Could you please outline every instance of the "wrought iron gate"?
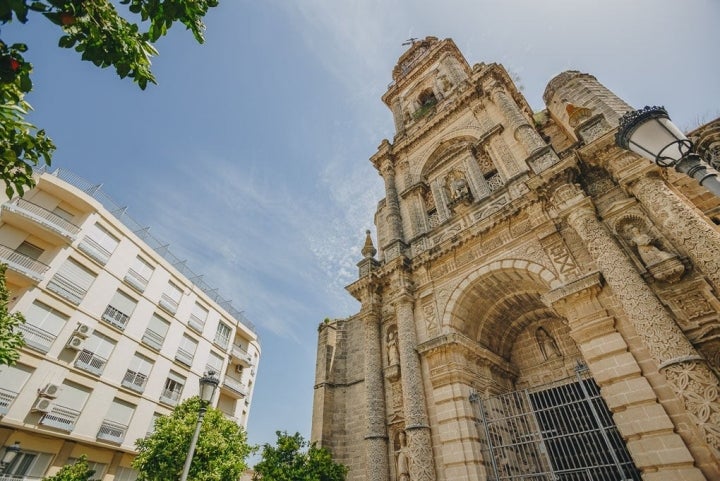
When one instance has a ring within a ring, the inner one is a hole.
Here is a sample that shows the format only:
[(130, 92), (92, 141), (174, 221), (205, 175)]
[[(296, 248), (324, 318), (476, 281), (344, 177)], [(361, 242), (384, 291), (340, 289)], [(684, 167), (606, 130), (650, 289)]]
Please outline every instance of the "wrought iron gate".
[(577, 377), (541, 387), (512, 392), (482, 400), (475, 392), (469, 397), (474, 406), (489, 480), (500, 481), (609, 481), (640, 480), (640, 476), (613, 422), (611, 414), (600, 395), (599, 388), (584, 366), (578, 366)]

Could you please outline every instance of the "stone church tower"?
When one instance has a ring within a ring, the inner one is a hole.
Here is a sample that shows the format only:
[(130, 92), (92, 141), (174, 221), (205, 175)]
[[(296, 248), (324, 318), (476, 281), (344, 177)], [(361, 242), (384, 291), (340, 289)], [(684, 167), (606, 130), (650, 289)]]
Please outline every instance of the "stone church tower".
[(393, 81), (383, 99), (395, 118), (394, 142), (383, 140), (371, 161), (384, 181), (385, 193), (376, 212), (377, 251), (368, 233), (357, 280), (347, 289), (361, 304), (360, 312), (350, 318), (325, 322), (319, 329), (312, 439), (333, 452), (336, 460), (349, 466), (348, 480), (386, 481), (539, 480), (720, 480), (720, 320), (720, 203), (693, 180), (658, 168), (614, 144), (619, 117), (632, 108), (588, 74), (568, 70), (551, 80), (544, 93), (547, 110), (534, 114), (501, 64), (468, 64), (453, 42), (430, 37), (412, 43), (393, 70)]

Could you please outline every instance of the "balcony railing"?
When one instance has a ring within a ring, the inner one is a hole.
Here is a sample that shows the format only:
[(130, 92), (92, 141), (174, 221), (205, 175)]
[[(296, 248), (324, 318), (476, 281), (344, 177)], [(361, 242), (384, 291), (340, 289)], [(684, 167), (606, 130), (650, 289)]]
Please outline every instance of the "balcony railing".
[(130, 316), (122, 312), (111, 305), (108, 305), (105, 310), (101, 317), (105, 321), (123, 331), (127, 322)]
[(130, 370), (128, 370), (125, 375), (121, 383), (123, 386), (138, 392), (142, 393), (146, 384), (147, 380), (147, 376), (146, 374)]
[(32, 258), (17, 252), (4, 245), (0, 245), (0, 261), (8, 265), (9, 268), (17, 272), (38, 282), (42, 281), (44, 273), (48, 270), (48, 266)]
[(176, 405), (180, 399), (181, 391), (177, 391), (166, 389), (164, 389), (160, 397), (160, 401), (172, 405)]
[(19, 198), (3, 204), (3, 209), (19, 214), (40, 224), (44, 227), (51, 230), (72, 241), (81, 230), (78, 226), (56, 214), (46, 209), (24, 199)]
[(228, 335), (223, 335), (218, 333), (219, 334), (216, 334), (213, 343), (225, 349), (226, 349), (230, 341), (230, 339)]
[(27, 346), (43, 353), (47, 353), (56, 338), (56, 335), (33, 325), (29, 321), (18, 326), (18, 327), (23, 336), (25, 342)]
[(82, 251), (100, 264), (105, 265), (108, 261), (112, 253), (106, 249), (89, 236), (85, 236), (78, 245), (78, 249)]
[(29, 476), (22, 475), (0, 474), (0, 481), (42, 481), (44, 478)]
[(141, 293), (145, 290), (149, 281), (144, 277), (132, 269), (129, 269), (127, 273), (124, 278), (124, 281), (134, 289)]
[(191, 367), (193, 361), (194, 353), (178, 347), (178, 351), (176, 352), (175, 359), (179, 362)]
[(237, 344), (233, 344), (231, 348), (231, 355), (239, 360), (244, 362), (248, 366), (252, 365), (253, 359), (252, 357), (245, 348)]
[(191, 314), (189, 320), (188, 325), (198, 333), (202, 333), (202, 332), (204, 328), (205, 321), (194, 314)]
[(74, 429), (76, 421), (80, 415), (80, 411), (62, 406), (55, 405), (49, 413), (44, 414), (40, 421), (40, 424), (70, 432)]
[(47, 284), (47, 289), (59, 295), (74, 304), (79, 305), (87, 291), (72, 281), (58, 273), (57, 272)]
[(177, 311), (178, 307), (178, 302), (173, 299), (166, 294), (162, 294), (158, 305), (167, 312), (174, 315)]
[(125, 437), (128, 427), (128, 426), (107, 419), (103, 421), (97, 435), (97, 439), (111, 442), (121, 444)]
[(0, 387), (0, 415), (5, 415), (9, 411), (9, 407), (17, 396), (18, 392), (11, 391)]
[(228, 376), (226, 376), (223, 381), (223, 386), (229, 389), (242, 396), (247, 396), (247, 392), (248, 392), (247, 388), (244, 384), (239, 381)]
[(108, 360), (90, 351), (83, 349), (79, 354), (75, 362), (75, 367), (86, 371), (96, 375), (101, 375)]
[(142, 338), (142, 342), (151, 347), (157, 350), (160, 350), (164, 341), (164, 336), (157, 333), (150, 329), (146, 329), (146, 330)]

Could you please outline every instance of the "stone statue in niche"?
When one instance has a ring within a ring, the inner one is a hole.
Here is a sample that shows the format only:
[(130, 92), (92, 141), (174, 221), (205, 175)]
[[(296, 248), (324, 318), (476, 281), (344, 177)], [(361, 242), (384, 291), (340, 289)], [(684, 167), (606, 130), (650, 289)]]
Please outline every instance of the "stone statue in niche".
[(440, 95), (442, 99), (452, 87), (452, 84), (445, 73), (439, 73), (436, 78), (435, 85), (436, 90)]
[(409, 467), (410, 466), (409, 449), (407, 446), (406, 435), (402, 430), (398, 435), (398, 439), (400, 447), (397, 453), (396, 468), (397, 466), (397, 481), (411, 481)]
[(549, 360), (549, 359), (562, 357), (561, 352), (555, 340), (543, 327), (539, 327), (535, 333), (536, 341), (545, 361)]
[(644, 265), (653, 277), (657, 280), (668, 282), (674, 282), (680, 279), (685, 271), (685, 267), (675, 254), (664, 250), (658, 246), (657, 240), (650, 235), (643, 219), (632, 217), (627, 217), (617, 222), (616, 230), (624, 236), (630, 244), (636, 248), (637, 254)]
[(449, 193), (449, 196), (452, 203), (457, 203), (465, 200), (469, 200), (471, 196), (468, 183), (463, 173), (454, 169), (446, 178), (446, 186)]
[(399, 353), (398, 346), (397, 333), (394, 329), (388, 330), (387, 339), (387, 350), (388, 366), (398, 365), (399, 361)]

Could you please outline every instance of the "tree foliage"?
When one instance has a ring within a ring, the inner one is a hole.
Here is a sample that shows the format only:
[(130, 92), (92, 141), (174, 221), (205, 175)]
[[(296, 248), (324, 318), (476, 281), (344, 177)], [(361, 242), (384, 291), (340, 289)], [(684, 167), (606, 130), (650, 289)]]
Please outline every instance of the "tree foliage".
[(252, 481), (344, 481), (348, 470), (344, 465), (334, 462), (329, 451), (324, 448), (319, 448), (313, 443), (306, 442), (298, 432), (291, 436), (286, 432), (276, 431), (277, 438), (276, 447), (269, 444), (263, 445), (261, 460), (254, 468), (255, 473)]
[[(158, 418), (155, 424), (155, 431), (147, 437), (136, 442), (138, 453), (132, 465), (139, 473), (138, 481), (166, 481), (180, 478), (193, 433), (196, 427), (201, 401), (197, 396), (186, 400), (175, 408), (172, 414)], [(221, 411), (209, 407), (203, 421), (188, 479), (192, 481), (219, 481), (236, 480), (247, 468), (246, 459), (253, 450), (247, 443), (246, 434), (242, 427), (225, 418)]]
[[(157, 81), (151, 71), (151, 57), (158, 53), (153, 44), (178, 22), (186, 26), (200, 44), (204, 42), (202, 20), (209, 9), (218, 5), (217, 0), (0, 0), (0, 25), (15, 21), (25, 24), (33, 14), (43, 16), (59, 28), (59, 47), (73, 49), (79, 53), (82, 59), (102, 68), (113, 66), (121, 78), (130, 77), (142, 89)], [(5, 182), (7, 195), (11, 196), (16, 192), (22, 196), (25, 187), (33, 187), (32, 168), (42, 160), (49, 166), (55, 146), (42, 130), (27, 122), (25, 118), (31, 107), (23, 98), (33, 88), (30, 76), (32, 66), (21, 54), (28, 50), (26, 44), (16, 43), (9, 45), (0, 39), (0, 178)], [(116, 8), (117, 2), (123, 6), (123, 15)]]
[(95, 475), (95, 470), (90, 469), (87, 462), (86, 456), (84, 454), (73, 463), (74, 464), (64, 466), (57, 474), (43, 479), (43, 481), (91, 481), (91, 476)]
[(23, 315), (18, 312), (10, 314), (8, 311), (9, 297), (9, 293), (6, 286), (5, 276), (6, 266), (0, 263), (0, 365), (14, 365), (19, 357), (19, 350), (24, 344), (24, 339), (21, 333), (17, 329), (19, 325), (25, 322)]

